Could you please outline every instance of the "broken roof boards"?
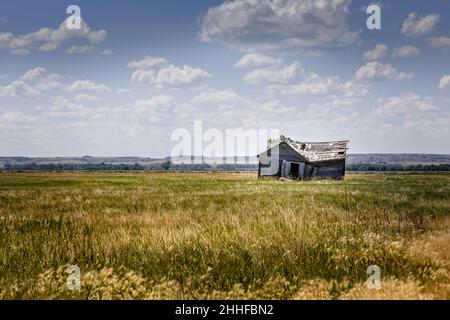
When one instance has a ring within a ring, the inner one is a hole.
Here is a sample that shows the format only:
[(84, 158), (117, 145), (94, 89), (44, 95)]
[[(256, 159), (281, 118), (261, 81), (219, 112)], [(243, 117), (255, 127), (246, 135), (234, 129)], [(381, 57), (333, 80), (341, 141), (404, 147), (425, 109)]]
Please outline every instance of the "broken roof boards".
[(281, 178), (286, 178), (290, 177), (298, 179), (327, 178), (342, 179), (345, 174), (345, 164), (347, 145), (348, 141), (310, 142), (301, 142), (295, 141), (287, 137), (281, 136), (280, 139), (268, 140), (268, 149), (259, 155), (258, 177), (273, 176)]

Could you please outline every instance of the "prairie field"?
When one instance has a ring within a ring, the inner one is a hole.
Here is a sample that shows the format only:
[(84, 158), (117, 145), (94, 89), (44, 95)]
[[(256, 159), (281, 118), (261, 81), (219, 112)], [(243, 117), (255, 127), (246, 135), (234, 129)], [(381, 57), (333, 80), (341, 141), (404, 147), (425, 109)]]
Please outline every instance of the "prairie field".
[[(0, 299), (450, 299), (450, 174), (347, 174), (345, 180), (285, 181), (257, 178), (255, 173), (111, 172), (43, 172), (39, 173), (0, 173)], [(76, 265), (81, 269), (81, 290), (70, 290), (67, 285), (67, 265)], [(368, 289), (367, 267), (376, 264), (381, 270), (381, 289)]]

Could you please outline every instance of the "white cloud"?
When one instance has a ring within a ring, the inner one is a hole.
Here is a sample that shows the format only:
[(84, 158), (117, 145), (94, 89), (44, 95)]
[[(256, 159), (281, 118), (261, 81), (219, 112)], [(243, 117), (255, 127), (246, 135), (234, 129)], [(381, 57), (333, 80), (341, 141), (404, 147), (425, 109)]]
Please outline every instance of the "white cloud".
[(13, 37), (14, 36), (10, 33), (0, 33), (0, 48), (4, 48), (8, 46), (11, 41)]
[(372, 50), (364, 52), (363, 57), (364, 60), (378, 60), (386, 56), (388, 52), (388, 48), (386, 45), (382, 44), (376, 44), (376, 46)]
[(368, 95), (368, 87), (353, 80), (345, 82), (341, 81), (339, 77), (335, 76), (326, 77), (322, 77), (312, 72), (306, 79), (298, 84), (294, 84), (281, 89), (280, 93), (289, 95), (293, 94), (306, 95), (329, 95), (327, 94), (339, 95), (347, 97), (360, 97)]
[(96, 48), (95, 46), (85, 45), (73, 45), (67, 49), (66, 52), (70, 54), (81, 53), (88, 53), (93, 52), (97, 49)]
[(414, 12), (409, 14), (402, 24), (401, 33), (407, 36), (419, 36), (423, 35), (432, 31), (435, 26), (439, 21), (440, 17), (438, 14), (429, 14), (425, 16), (420, 16)]
[(77, 80), (70, 85), (71, 86), (66, 87), (66, 90), (70, 92), (91, 91), (99, 93), (112, 91), (111, 90), (108, 86), (107, 86), (103, 84), (98, 84), (93, 82), (89, 80)]
[(0, 86), (0, 96), (27, 96), (38, 95), (44, 91), (48, 91), (60, 88), (61, 84), (59, 81), (61, 77), (56, 74), (50, 74), (45, 68), (37, 67), (29, 70), (18, 79), (13, 81), (8, 85), (4, 86)]
[(394, 57), (407, 57), (416, 56), (420, 54), (420, 50), (416, 47), (411, 45), (404, 45), (406, 46), (399, 47), (394, 49), (394, 51), (392, 55)]
[(34, 89), (25, 82), (20, 80), (15, 80), (8, 85), (6, 86), (0, 86), (0, 96), (12, 96), (10, 97), (19, 96), (25, 96), (38, 95), (39, 93), (40, 92)]
[[(327, 99), (321, 102), (308, 105), (300, 115), (301, 127), (307, 135), (318, 135), (323, 136), (317, 138), (318, 140), (327, 139), (341, 139), (347, 137), (349, 132), (360, 132), (365, 130), (365, 114), (360, 114), (358, 111), (359, 106), (354, 99), (339, 97), (334, 97), (331, 99)], [(351, 126), (347, 125), (350, 123), (352, 124)], [(299, 126), (297, 130), (301, 130)]]
[(38, 106), (38, 108), (44, 116), (54, 118), (65, 118), (69, 119), (80, 118), (84, 118), (92, 120), (96, 119), (96, 112), (92, 109), (80, 104), (75, 103), (66, 98), (61, 96), (56, 96), (58, 97), (53, 97), (51, 106)]
[(75, 96), (74, 100), (77, 101), (85, 101), (90, 102), (98, 100), (98, 98), (94, 96), (84, 93), (82, 93)]
[(257, 67), (263, 66), (280, 64), (282, 62), (280, 59), (276, 59), (268, 56), (256, 53), (248, 53), (243, 56), (234, 66), (238, 68)]
[(412, 93), (408, 93), (397, 96), (391, 97), (385, 101), (383, 101), (378, 105), (375, 112), (384, 116), (396, 116), (401, 114), (408, 117), (415, 117), (416, 115), (420, 116), (419, 113), (434, 111), (439, 109), (433, 102), (431, 98), (427, 97), (422, 97), (416, 94)]
[(97, 53), (100, 55), (104, 55), (104, 56), (113, 54), (113, 51), (109, 50), (110, 49), (104, 50), (100, 50), (97, 46), (89, 45), (73, 45), (67, 49), (66, 52), (70, 54), (74, 54), (93, 53)]
[(436, 137), (440, 137), (444, 138), (448, 136), (450, 119), (450, 113), (443, 112), (436, 104), (432, 98), (423, 96), (413, 93), (407, 93), (380, 100), (371, 116), (371, 125), (375, 130), (379, 127), (385, 129), (381, 131), (395, 131), (400, 135), (410, 134), (413, 132), (419, 132)]
[(365, 79), (385, 79), (404, 80), (408, 80), (413, 78), (415, 74), (411, 73), (399, 72), (388, 63), (384, 64), (377, 61), (367, 63), (363, 66), (359, 68), (355, 75), (356, 79), (360, 80)]
[(147, 56), (143, 58), (142, 59), (133, 61), (129, 63), (128, 63), (127, 67), (133, 69), (150, 69), (163, 67), (169, 64), (169, 62), (166, 58), (162, 57), (157, 57)]
[[(16, 36), (10, 33), (0, 33), (0, 48), (8, 49), (13, 54), (26, 54), (32, 51), (52, 51), (57, 49), (63, 45), (73, 42), (87, 42), (91, 47), (100, 44), (106, 38), (107, 32), (104, 30), (95, 31), (90, 29), (88, 25), (82, 19), (81, 29), (77, 30), (71, 30), (67, 28), (65, 20), (57, 29), (49, 28), (42, 28), (35, 32), (33, 32)], [(77, 50), (72, 48), (74, 53)]]
[(166, 111), (176, 106), (176, 103), (173, 97), (169, 95), (158, 95), (146, 100), (142, 99), (137, 101), (134, 104), (135, 107), (143, 109), (151, 109), (159, 111)]
[(275, 96), (279, 93), (286, 95), (339, 95), (349, 97), (361, 97), (367, 95), (368, 91), (367, 84), (363, 84), (353, 80), (344, 82), (337, 76), (322, 77), (312, 72), (307, 74), (298, 61), (294, 61), (289, 65), (284, 64), (281, 59), (275, 59), (269, 56), (264, 55), (246, 54), (234, 65), (238, 67), (261, 66), (252, 69), (244, 75), (244, 79), (247, 83), (255, 85), (264, 84), (268, 84), (269, 93)]
[(132, 81), (147, 83), (157, 88), (160, 88), (168, 86), (176, 87), (187, 86), (193, 86), (198, 84), (207, 78), (212, 76), (200, 68), (195, 68), (185, 65), (182, 67), (171, 65), (167, 59), (160, 57), (152, 57), (148, 56), (140, 60), (133, 61), (128, 64), (128, 67), (132, 69), (137, 69), (132, 74)]
[(0, 112), (0, 128), (3, 129), (11, 125), (19, 124), (24, 122), (29, 118), (24, 113), (17, 111), (8, 111), (4, 112)]
[(209, 104), (218, 105), (244, 102), (245, 99), (230, 89), (225, 90), (207, 89), (202, 91), (199, 95), (196, 96), (191, 99), (192, 103), (197, 104)]
[(247, 83), (255, 85), (265, 83), (270, 83), (283, 84), (291, 82), (296, 77), (302, 75), (303, 70), (300, 64), (296, 60), (292, 64), (285, 66), (276, 66), (261, 68), (257, 68), (252, 70), (245, 74), (244, 79)]
[(288, 113), (294, 110), (295, 110), (295, 108), (290, 106), (287, 106), (282, 103), (278, 100), (272, 100), (257, 105), (258, 112), (267, 112), (270, 116), (270, 114), (279, 113)]
[(273, 50), (294, 47), (329, 47), (353, 45), (359, 41), (359, 34), (350, 30), (348, 22), (350, 0), (319, 1), (315, 0), (236, 0), (225, 2), (215, 7), (211, 7), (201, 21), (199, 37), (204, 42), (216, 42), (232, 46), (236, 46), (246, 50)]
[(108, 49), (101, 51), (99, 54), (104, 56), (113, 55), (114, 53), (112, 50)]
[(442, 37), (433, 37), (430, 39), (430, 43), (432, 47), (443, 49), (450, 49), (450, 37), (440, 36)]
[(446, 89), (450, 88), (450, 75), (445, 75), (440, 79), (439, 88), (442, 89)]
[(20, 79), (33, 84), (33, 89), (40, 91), (46, 91), (60, 88), (62, 84), (58, 81), (62, 78), (56, 74), (49, 74), (47, 70), (41, 67), (37, 67), (26, 72)]

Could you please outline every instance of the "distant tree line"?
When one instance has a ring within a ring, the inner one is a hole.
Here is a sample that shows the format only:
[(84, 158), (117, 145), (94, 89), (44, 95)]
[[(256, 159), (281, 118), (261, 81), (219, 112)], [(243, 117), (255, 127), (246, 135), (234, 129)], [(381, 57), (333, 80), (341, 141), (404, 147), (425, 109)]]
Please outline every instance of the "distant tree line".
[[(192, 164), (174, 164), (169, 161), (164, 162), (157, 162), (148, 164), (130, 163), (121, 164), (111, 163), (39, 163), (34, 162), (14, 164), (8, 163), (4, 165), (3, 170), (10, 171), (164, 171), (168, 170), (179, 171), (254, 171), (258, 170), (258, 164), (217, 164), (211, 165), (206, 163)], [(450, 171), (450, 164), (381, 164), (360, 163), (356, 164), (346, 164), (346, 171), (417, 171), (421, 172), (442, 171)]]
[(361, 163), (356, 164), (346, 164), (346, 171), (417, 171), (421, 172), (436, 171), (450, 171), (450, 164), (377, 164)]
[[(4, 166), (4, 170), (13, 171), (73, 171), (79, 170), (82, 171), (94, 171), (113, 170), (117, 170), (121, 171), (126, 170), (143, 170), (145, 169), (143, 165), (137, 163), (131, 164), (121, 164), (99, 163), (38, 163), (32, 162), (30, 163), (18, 164), (14, 164), (6, 163)], [(159, 170), (163, 170), (162, 164), (159, 168)]]
[(161, 162), (146, 164), (141, 164), (137, 163), (131, 164), (97, 163), (37, 163), (35, 162), (16, 164), (5, 163), (3, 170), (10, 171), (153, 171), (164, 171), (168, 170), (183, 171), (209, 171), (213, 170), (224, 171), (252, 171), (257, 170), (257, 164), (229, 164), (211, 165), (206, 163), (194, 164), (174, 164), (169, 161)]

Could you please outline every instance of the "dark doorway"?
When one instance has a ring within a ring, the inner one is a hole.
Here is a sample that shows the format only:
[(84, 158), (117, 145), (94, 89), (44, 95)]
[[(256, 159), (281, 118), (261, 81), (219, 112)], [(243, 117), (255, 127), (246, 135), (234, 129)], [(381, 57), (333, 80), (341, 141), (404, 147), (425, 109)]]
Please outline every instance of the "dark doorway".
[(299, 176), (299, 163), (291, 163), (291, 165), (289, 175), (290, 176), (293, 178), (297, 178), (298, 180)]

